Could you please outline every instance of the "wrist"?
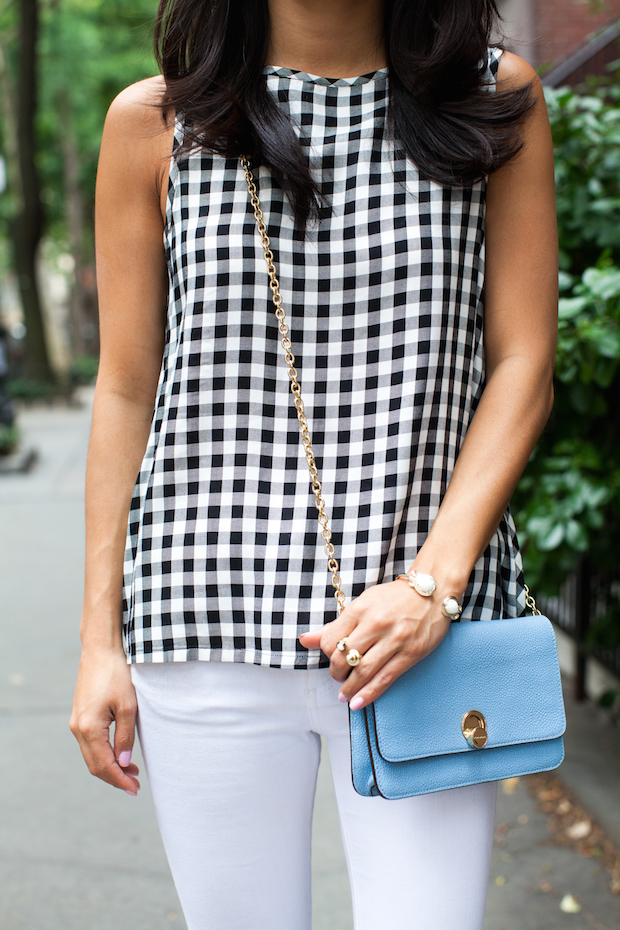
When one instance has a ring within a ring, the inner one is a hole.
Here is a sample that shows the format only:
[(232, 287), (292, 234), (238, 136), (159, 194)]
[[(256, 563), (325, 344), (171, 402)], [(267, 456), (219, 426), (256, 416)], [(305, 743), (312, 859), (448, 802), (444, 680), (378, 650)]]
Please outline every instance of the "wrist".
[(456, 564), (452, 563), (444, 557), (432, 557), (421, 550), (407, 570), (407, 574), (412, 570), (429, 575), (436, 580), (437, 587), (434, 596), (442, 599), (450, 593), (460, 600), (467, 587), (473, 566)]
[(114, 610), (89, 610), (85, 609), (82, 618), (80, 629), (80, 637), (82, 649), (82, 654), (124, 653), (122, 630), (122, 621), (118, 612)]
[[(435, 577), (427, 573), (423, 573), (417, 569), (412, 567), (405, 573), (396, 576), (396, 580), (407, 584), (422, 597), (440, 601), (441, 612), (445, 618), (451, 621), (459, 620), (462, 610), (461, 602), (462, 590), (457, 595), (452, 591), (447, 594), (441, 590)], [(439, 591), (439, 598), (433, 597)]]
[(81, 649), (81, 657), (86, 660), (107, 657), (121, 657), (126, 661), (124, 647), (121, 639), (109, 641), (89, 637), (82, 640)]

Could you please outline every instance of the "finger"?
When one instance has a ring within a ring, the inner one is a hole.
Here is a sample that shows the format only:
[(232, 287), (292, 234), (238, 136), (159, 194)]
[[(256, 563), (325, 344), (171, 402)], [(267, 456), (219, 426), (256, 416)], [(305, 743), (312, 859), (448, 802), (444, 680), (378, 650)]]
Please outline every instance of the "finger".
[(109, 784), (134, 796), (140, 791), (140, 782), (138, 778), (138, 768), (135, 764), (131, 763), (124, 769), (119, 763), (109, 742), (106, 747), (102, 747), (94, 758), (95, 771), (88, 765), (92, 773)]
[(334, 650), (336, 643), (341, 639), (347, 636), (355, 627), (356, 621), (349, 615), (344, 613), (335, 620), (328, 623), (318, 629), (301, 635), (299, 639), (301, 643), (305, 648), (313, 649), (320, 648), (329, 658)]
[(129, 706), (116, 710), (115, 715), (114, 750), (114, 754), (117, 761), (121, 768), (125, 769), (131, 764), (131, 757), (135, 739), (135, 727), (137, 711), (136, 703), (132, 702)]
[[(379, 635), (367, 636), (362, 639), (358, 637), (356, 630), (355, 633), (347, 638), (345, 650), (334, 649), (330, 659), (330, 675), (335, 681), (343, 682), (350, 676), (358, 672), (362, 667), (366, 668), (368, 664), (367, 656), (369, 651), (380, 641)], [(352, 651), (358, 651), (362, 661), (356, 666), (350, 664), (347, 658)]]
[(351, 681), (347, 680), (341, 691), (348, 700), (350, 711), (359, 710), (376, 700), (402, 674), (415, 664), (412, 660), (401, 652), (398, 652), (382, 665), (372, 670), (372, 674), (362, 675)]
[(109, 724), (105, 721), (91, 721), (87, 718), (82, 718), (79, 722), (73, 724), (72, 729), (79, 743), (84, 758), (90, 773), (107, 783), (135, 795), (140, 788), (140, 784), (135, 775), (124, 772), (117, 760), (109, 739)]
[[(122, 761), (116, 761), (123, 774), (129, 778), (129, 782), (115, 782), (118, 787), (122, 787), (128, 793), (133, 794), (137, 794), (140, 789), (140, 782), (137, 776), (139, 775), (139, 770), (138, 766), (130, 762), (126, 765), (124, 763), (126, 760), (128, 754), (121, 753)], [(124, 786), (129, 785), (129, 788)]]
[(299, 640), (304, 648), (311, 649), (319, 649), (322, 633), (322, 629), (311, 631), (304, 633), (299, 636)]
[[(331, 658), (335, 650), (338, 643), (343, 640), (348, 641), (352, 634), (356, 629), (361, 619), (361, 613), (355, 602), (352, 602), (342, 613), (337, 619), (328, 624), (323, 627), (320, 647), (324, 654)], [(341, 654), (339, 650), (337, 654)]]
[(138, 766), (132, 763), (127, 767), (123, 767), (123, 770), (127, 775), (136, 776), (139, 774), (139, 770)]
[(134, 699), (128, 706), (118, 709), (115, 714), (114, 755), (118, 766), (127, 780), (123, 781), (123, 789), (126, 793), (136, 795), (140, 788), (140, 783), (136, 776), (140, 773), (138, 767), (130, 762), (135, 738), (135, 727), (137, 711), (137, 705)]
[(362, 656), (359, 665), (352, 667), (347, 666), (349, 674), (336, 679), (343, 683), (338, 697), (341, 702), (349, 701), (377, 675), (380, 671), (401, 649), (397, 642), (386, 639), (378, 639), (374, 645), (363, 653), (359, 650)]
[[(395, 625), (391, 617), (375, 618), (360, 621), (354, 630), (346, 639), (346, 648), (342, 650), (336, 649), (332, 652), (330, 660), (330, 674), (336, 681), (343, 681), (360, 669), (363, 665), (351, 666), (346, 659), (351, 650), (357, 650), (364, 659), (363, 668), (368, 668), (368, 654), (371, 649), (374, 662), (380, 661), (384, 662), (399, 649), (403, 647), (411, 631), (407, 625)], [(377, 651), (376, 646), (382, 640), (385, 648)]]

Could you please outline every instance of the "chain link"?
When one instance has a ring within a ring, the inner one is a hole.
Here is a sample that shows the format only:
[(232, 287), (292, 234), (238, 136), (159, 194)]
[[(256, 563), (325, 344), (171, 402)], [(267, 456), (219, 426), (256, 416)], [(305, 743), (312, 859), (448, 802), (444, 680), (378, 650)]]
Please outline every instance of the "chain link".
[(297, 416), (312, 489), (314, 494), (320, 528), (320, 534), (325, 544), (325, 553), (327, 557), (329, 570), (332, 576), (331, 580), (337, 605), (338, 617), (345, 606), (345, 596), (341, 587), (341, 579), (339, 575), (339, 564), (336, 558), (328, 516), (325, 510), (325, 506), (311, 439), (309, 424), (306, 417), (290, 337), (282, 302), (274, 260), (253, 174), (247, 157), (242, 156), (241, 161), (268, 271), (270, 288), (286, 363)]
[(524, 586), (526, 598), (526, 607), (531, 611), (532, 615), (537, 616), (541, 615), (541, 612), (538, 608), (534, 597), (531, 593), (529, 587), (526, 585)]

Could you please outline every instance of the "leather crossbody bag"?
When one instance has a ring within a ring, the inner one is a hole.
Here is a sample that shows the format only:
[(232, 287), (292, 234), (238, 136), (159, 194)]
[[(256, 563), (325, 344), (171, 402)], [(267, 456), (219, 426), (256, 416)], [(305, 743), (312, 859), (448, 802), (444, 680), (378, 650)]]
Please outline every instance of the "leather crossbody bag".
[[(565, 715), (555, 635), (550, 621), (541, 615), (526, 588), (526, 599), (533, 616), (477, 622), (452, 622), (444, 639), (431, 653), (399, 677), (373, 704), (349, 714), (353, 786), (359, 794), (397, 799), (440, 790), (554, 769), (562, 762)], [(312, 444), (273, 257), (253, 175), (248, 161), (244, 156), (242, 164), (268, 270), (271, 291), (313, 492), (339, 616), (345, 601)]]

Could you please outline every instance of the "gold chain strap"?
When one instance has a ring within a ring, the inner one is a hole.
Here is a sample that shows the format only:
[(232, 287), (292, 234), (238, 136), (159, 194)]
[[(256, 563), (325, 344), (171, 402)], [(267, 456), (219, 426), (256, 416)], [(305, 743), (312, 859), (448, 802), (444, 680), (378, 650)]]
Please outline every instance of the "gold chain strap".
[[(253, 174), (247, 156), (242, 156), (241, 160), (267, 267), (274, 306), (286, 362), (303, 445), (316, 507), (318, 511), (318, 521), (321, 527), (320, 535), (323, 538), (337, 606), (337, 616), (342, 612), (345, 602), (345, 596), (341, 588), (341, 581), (330, 529), (317, 468), (313, 451), (308, 421), (305, 415), (303, 402), (291, 343), (288, 326), (285, 321), (285, 312), (282, 307), (282, 300), (272, 252)], [(526, 584), (525, 588), (526, 605), (533, 615), (541, 615), (534, 598)]]
[(335, 557), (335, 550), (331, 540), (332, 536), (327, 515), (311, 440), (308, 421), (305, 414), (303, 402), (289, 333), (289, 328), (285, 321), (285, 315), (269, 239), (253, 175), (247, 158), (243, 155), (241, 160), (267, 267), (281, 342), (288, 368), (288, 372), (304, 450), (320, 526), (320, 534), (325, 543), (325, 551), (328, 561), (328, 567), (332, 576), (331, 580), (337, 605), (337, 616), (342, 612), (345, 602), (345, 596), (341, 588), (341, 579), (339, 575), (339, 564)]
[(526, 598), (526, 607), (531, 611), (532, 615), (536, 616), (536, 615), (540, 616), (541, 612), (538, 608), (534, 597), (531, 593), (529, 587), (526, 585), (524, 586)]

